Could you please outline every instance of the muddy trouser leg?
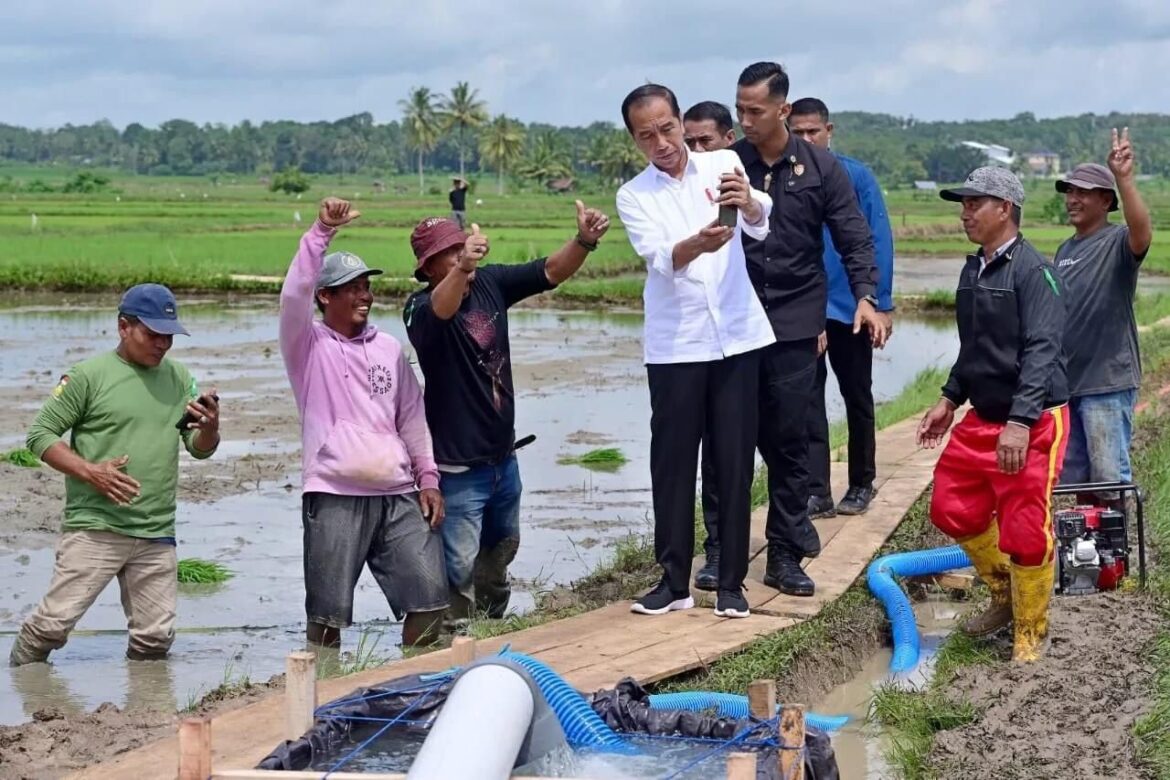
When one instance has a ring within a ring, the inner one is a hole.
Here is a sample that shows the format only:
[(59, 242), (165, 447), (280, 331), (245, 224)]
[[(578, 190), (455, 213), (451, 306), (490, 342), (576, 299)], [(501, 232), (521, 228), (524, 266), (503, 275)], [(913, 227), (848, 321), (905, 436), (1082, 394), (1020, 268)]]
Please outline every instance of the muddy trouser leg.
[(495, 469), (491, 466), (476, 466), (461, 473), (441, 473), (440, 486), (445, 502), (445, 518), (441, 528), (449, 593), (448, 623), (456, 623), (473, 618), (476, 604), (474, 574), (475, 562), (480, 550), (485, 508), (492, 495), (495, 481)]
[(128, 560), (118, 575), (123, 610), (128, 620), (129, 634), (127, 657), (133, 660), (142, 660), (165, 657), (173, 643), (177, 601), (177, 558), (175, 545), (147, 539), (138, 539)]
[(354, 589), (366, 560), (375, 533), (381, 524), (382, 497), (348, 496), (311, 492), (304, 495), (302, 504), (304, 581), (306, 594), (305, 605), (307, 622), (317, 625), (320, 639), (340, 631), (352, 623)]
[(57, 546), (53, 577), (47, 593), (34, 611), (24, 622), (10, 655), (12, 665), (44, 661), (51, 651), (63, 647), (70, 632), (106, 586), (122, 569), (136, 541), (130, 537), (104, 531), (71, 531), (63, 534)]
[(474, 581), (476, 610), (496, 619), (503, 618), (511, 596), (508, 567), (515, 557), (520, 543), (520, 511), (522, 487), (517, 458), (514, 454), (494, 468), (494, 489), (484, 509), (480, 550), (474, 566)]
[[(1133, 408), (1136, 397), (1134, 389), (1076, 397), (1070, 404), (1071, 427), (1076, 431), (1075, 443), (1070, 440), (1066, 461), (1073, 461), (1080, 473), (1065, 477), (1064, 482), (1070, 482), (1074, 476), (1083, 477), (1085, 482), (1115, 482), (1132, 478), (1129, 455)], [(1119, 495), (1116, 491), (1097, 494), (1097, 499), (1106, 503), (1116, 503)]]
[(441, 532), (432, 529), (423, 515), (417, 493), (382, 497), (381, 521), (369, 549), (367, 563), (397, 619), (407, 618), (403, 628), (403, 645), (432, 641), (438, 635), (443, 611), (448, 607), (448, 591), (444, 565)]

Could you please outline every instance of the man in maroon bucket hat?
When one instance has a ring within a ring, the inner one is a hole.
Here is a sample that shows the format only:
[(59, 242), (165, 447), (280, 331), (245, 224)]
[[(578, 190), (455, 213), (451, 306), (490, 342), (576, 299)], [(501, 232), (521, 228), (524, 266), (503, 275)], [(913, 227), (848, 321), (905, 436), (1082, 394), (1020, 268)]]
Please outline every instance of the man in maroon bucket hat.
[[(1135, 158), (1127, 127), (1113, 131), (1108, 166), (1092, 163), (1078, 165), (1054, 184), (1056, 191), (1064, 195), (1067, 214), (1075, 233), (1058, 248), (1054, 260), (1066, 284), (1068, 315), (1064, 340), (1070, 396), (1070, 432), (1061, 480), (1066, 484), (1130, 481), (1132, 477), (1129, 454), (1133, 415), (1141, 373), (1134, 300), (1139, 270), (1152, 242), (1152, 220), (1136, 185)], [(1119, 493), (1105, 493), (1095, 497), (1118, 507)], [(1125, 224), (1110, 223), (1107, 215), (1120, 207)], [(1093, 496), (1080, 496), (1079, 501), (1095, 503)]]
[(504, 616), (510, 596), (507, 569), (519, 546), (521, 481), (515, 451), (514, 400), (506, 309), (521, 300), (553, 289), (574, 274), (610, 226), (607, 216), (576, 201), (577, 234), (549, 257), (518, 264), (479, 264), (489, 252), (489, 241), (474, 223), (468, 236), (450, 219), (427, 218), (416, 227), (410, 239), (417, 262), (414, 276), (428, 285), (410, 296), (403, 311), (407, 334), (417, 354), (425, 380), (424, 399), (447, 511), (442, 530), (450, 598), (448, 625), (457, 625), (480, 613), (496, 618)]

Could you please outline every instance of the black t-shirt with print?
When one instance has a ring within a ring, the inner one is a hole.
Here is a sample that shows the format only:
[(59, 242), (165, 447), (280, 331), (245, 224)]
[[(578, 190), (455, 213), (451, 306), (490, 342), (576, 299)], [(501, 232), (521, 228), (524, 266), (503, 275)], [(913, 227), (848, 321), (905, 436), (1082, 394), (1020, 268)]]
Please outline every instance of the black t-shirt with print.
[(433, 439), (435, 459), (439, 464), (471, 466), (499, 461), (510, 453), (515, 439), (514, 395), (506, 309), (521, 300), (554, 288), (545, 275), (545, 258), (519, 265), (480, 265), (468, 293), (454, 317), (446, 321), (435, 316), (431, 306), (431, 288), (410, 295), (403, 313), (408, 337), (417, 354), (425, 381), (424, 394), (427, 420)]

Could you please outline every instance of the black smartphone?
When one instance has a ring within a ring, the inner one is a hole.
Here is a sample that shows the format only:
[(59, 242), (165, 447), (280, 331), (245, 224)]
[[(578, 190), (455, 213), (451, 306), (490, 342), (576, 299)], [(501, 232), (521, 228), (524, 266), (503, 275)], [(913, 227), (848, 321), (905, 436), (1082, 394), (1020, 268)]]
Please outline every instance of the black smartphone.
[(737, 215), (738, 209), (734, 206), (724, 205), (720, 205), (718, 215), (718, 225), (728, 227), (735, 227), (737, 223)]
[[(176, 424), (176, 428), (181, 431), (186, 430), (188, 425), (196, 421), (196, 417), (190, 411), (186, 411), (180, 420)], [(209, 396), (201, 395), (198, 400), (203, 404)], [(219, 397), (216, 393), (210, 396), (210, 398), (217, 402), (219, 401)]]

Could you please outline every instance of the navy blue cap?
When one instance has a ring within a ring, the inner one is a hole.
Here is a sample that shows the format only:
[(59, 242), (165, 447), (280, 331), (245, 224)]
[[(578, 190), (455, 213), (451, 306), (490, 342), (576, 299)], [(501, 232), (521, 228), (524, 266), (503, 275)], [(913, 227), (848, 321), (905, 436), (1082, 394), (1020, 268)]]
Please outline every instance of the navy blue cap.
[(126, 291), (121, 300), (118, 311), (121, 314), (135, 317), (153, 332), (162, 335), (190, 335), (178, 319), (176, 299), (172, 292), (163, 285), (149, 283), (135, 286)]

